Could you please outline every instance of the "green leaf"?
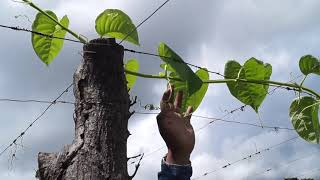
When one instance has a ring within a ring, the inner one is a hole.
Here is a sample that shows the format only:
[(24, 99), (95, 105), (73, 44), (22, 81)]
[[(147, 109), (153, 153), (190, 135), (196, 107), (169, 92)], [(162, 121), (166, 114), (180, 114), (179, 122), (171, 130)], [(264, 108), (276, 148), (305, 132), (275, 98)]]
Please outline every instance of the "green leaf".
[[(193, 107), (193, 111), (195, 111), (201, 103), (207, 91), (209, 83), (203, 83), (200, 89), (195, 93), (191, 95), (187, 98), (186, 107), (191, 106)], [(203, 81), (205, 80), (209, 80), (209, 75), (208, 71), (205, 70), (207, 69), (199, 69), (196, 73), (199, 78)]]
[(319, 101), (317, 102), (314, 98), (306, 96), (304, 97), (298, 98), (293, 101), (290, 107), (290, 111), (289, 113), (293, 125), (298, 134), (304, 139), (309, 142), (319, 144), (320, 138), (320, 129), (318, 113), (319, 109)]
[(96, 18), (95, 25), (96, 32), (101, 36), (107, 36), (112, 37), (123, 40), (128, 34), (129, 36), (125, 40), (134, 44), (139, 45), (139, 40), (137, 31), (135, 26), (129, 16), (120, 10), (116, 9), (107, 9)]
[(164, 64), (160, 64), (160, 67), (165, 70), (166, 68), (168, 72), (169, 71), (173, 72), (176, 71), (169, 66), (170, 65)]
[(173, 71), (173, 72), (177, 74), (178, 78), (183, 79), (181, 80), (186, 81), (189, 94), (191, 95), (196, 92), (200, 89), (202, 85), (202, 81), (201, 80), (191, 69), (176, 53), (165, 44), (161, 42), (158, 48), (158, 53), (162, 60), (170, 67), (167, 68)]
[[(35, 34), (32, 34), (32, 42), (33, 48), (39, 58), (47, 65), (49, 65), (59, 53), (63, 46), (64, 41), (62, 39), (50, 38)], [(38, 13), (34, 21), (32, 26), (32, 30), (38, 32), (45, 34), (54, 36), (55, 37), (64, 38), (66, 34), (66, 31), (62, 29), (59, 25), (49, 18), (41, 13)], [(69, 22), (68, 16), (64, 16), (61, 20), (60, 22), (64, 27), (68, 28)], [(57, 16), (51, 11), (44, 11), (47, 13), (52, 17), (57, 20), (58, 20)]]
[[(224, 74), (226, 79), (236, 79), (259, 80), (269, 80), (272, 73), (272, 66), (269, 64), (265, 64), (261, 61), (254, 58), (251, 58), (245, 62), (244, 66), (241, 66), (238, 62), (234, 61), (228, 61), (225, 66), (225, 70)], [(243, 103), (251, 106), (257, 113), (259, 107), (267, 95), (269, 86), (268, 85), (264, 85), (249, 83), (238, 81), (234, 82), (228, 82), (227, 85), (231, 94)]]
[(299, 66), (301, 71), (304, 75), (307, 75), (313, 73), (319, 75), (320, 75), (320, 61), (316, 58), (311, 55), (307, 55), (302, 57), (301, 58), (299, 62)]
[[(138, 60), (134, 59), (130, 59), (130, 61), (129, 59), (125, 65), (125, 69), (133, 72), (138, 72), (139, 70), (139, 64)], [(130, 90), (134, 85), (136, 81), (137, 78), (138, 77), (130, 74), (126, 74), (127, 86), (128, 90)]]
[(159, 72), (159, 76), (166, 76), (165, 72)]
[[(183, 96), (182, 109), (181, 107), (182, 112), (185, 112), (187, 110), (188, 106), (192, 106), (193, 108), (193, 112), (196, 111), (196, 110), (202, 101), (206, 93), (208, 88), (208, 84), (207, 83), (203, 83), (200, 89), (198, 89), (195, 93), (191, 94), (189, 93), (188, 88), (188, 83), (185, 81), (178, 81), (170, 80), (170, 84), (174, 85), (175, 89), (174, 97), (178, 91), (183, 91)], [(209, 80), (209, 74), (205, 69), (201, 69), (197, 71), (196, 74), (201, 80)], [(170, 76), (172, 77), (176, 77), (174, 73), (171, 73)]]

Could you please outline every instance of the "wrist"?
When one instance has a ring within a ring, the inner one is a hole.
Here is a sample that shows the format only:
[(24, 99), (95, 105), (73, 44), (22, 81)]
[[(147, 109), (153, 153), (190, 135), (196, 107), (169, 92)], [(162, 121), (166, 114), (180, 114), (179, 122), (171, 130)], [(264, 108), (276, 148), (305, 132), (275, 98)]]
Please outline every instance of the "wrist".
[(167, 154), (165, 160), (168, 164), (185, 165), (190, 165), (191, 163), (190, 158), (190, 154), (176, 153), (173, 152), (169, 149)]

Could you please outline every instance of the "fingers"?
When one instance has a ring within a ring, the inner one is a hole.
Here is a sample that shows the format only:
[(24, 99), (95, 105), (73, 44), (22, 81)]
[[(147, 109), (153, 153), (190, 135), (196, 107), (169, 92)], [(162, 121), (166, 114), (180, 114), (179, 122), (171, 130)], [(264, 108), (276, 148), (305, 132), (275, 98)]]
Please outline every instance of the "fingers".
[(162, 101), (166, 102), (169, 101), (170, 95), (171, 95), (171, 91), (172, 90), (168, 89), (164, 92), (162, 99)]
[(188, 106), (186, 113), (185, 111), (185, 116), (187, 123), (187, 125), (190, 125), (190, 122), (193, 110), (192, 106)]
[(170, 92), (169, 102), (172, 103), (173, 103), (174, 99), (174, 85), (171, 85), (169, 82), (168, 85), (168, 89), (170, 89), (171, 94)]
[(188, 106), (186, 113), (186, 116), (188, 116), (192, 115), (193, 110), (192, 106)]
[(161, 100), (160, 105), (161, 111), (167, 111), (173, 108), (173, 99), (174, 87), (169, 84), (168, 85), (167, 90), (165, 91)]
[(183, 93), (182, 91), (178, 91), (178, 92), (175, 99), (174, 106), (178, 113), (180, 110), (182, 105)]
[[(183, 91), (178, 91), (178, 94), (177, 92), (176, 96), (174, 100), (174, 87), (175, 86), (168, 84), (168, 87), (166, 91), (164, 92), (160, 105), (162, 111), (170, 110), (171, 108), (175, 108), (171, 110), (173, 110), (178, 113), (180, 113), (180, 110), (182, 106), (183, 95)], [(192, 110), (192, 109), (190, 111), (191, 114)], [(173, 102), (174, 101), (174, 104)]]

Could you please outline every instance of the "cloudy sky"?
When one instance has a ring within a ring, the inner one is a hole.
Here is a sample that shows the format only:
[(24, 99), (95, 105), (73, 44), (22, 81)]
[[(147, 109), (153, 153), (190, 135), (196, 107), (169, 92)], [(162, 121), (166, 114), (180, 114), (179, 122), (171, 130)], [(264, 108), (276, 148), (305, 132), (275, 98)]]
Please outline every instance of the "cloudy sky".
[[(287, 82), (300, 75), (298, 61), (301, 56), (308, 54), (320, 57), (320, 25), (318, 21), (320, 0), (284, 0), (280, 1), (260, 0), (197, 0), (172, 0), (153, 17), (138, 29), (141, 47), (125, 44), (126, 47), (149, 52), (155, 52), (160, 41), (165, 42), (183, 57), (188, 62), (202, 66), (214, 71), (223, 72), (224, 66), (227, 60), (234, 59), (242, 63), (247, 59), (253, 56), (273, 65), (273, 80)], [(219, 170), (199, 179), (207, 180), (218, 179), (282, 179), (286, 177), (306, 176), (320, 179), (320, 171), (316, 171), (320, 165), (319, 146), (308, 143), (300, 138), (280, 145), (258, 155), (225, 168), (221, 167), (235, 161), (296, 136), (295, 131), (266, 129), (231, 123), (215, 122), (196, 133), (196, 146), (191, 158), (194, 170), (193, 177), (197, 177), (207, 172)], [(0, 98), (52, 100), (72, 82), (72, 75), (81, 61), (82, 45), (66, 42), (62, 51), (48, 68), (40, 61), (32, 50), (30, 34), (0, 28), (1, 39), (0, 50), (2, 56), (0, 62)], [(57, 152), (66, 144), (70, 144), (73, 138), (73, 106), (68, 104), (57, 104), (46, 113), (25, 135), (22, 140), (0, 157), (0, 179), (11, 180), (34, 179), (38, 152)], [(143, 0), (134, 1), (116, 0), (74, 0), (49, 2), (42, 0), (34, 0), (39, 6), (53, 10), (60, 17), (67, 14), (70, 20), (70, 27), (89, 39), (97, 38), (94, 28), (94, 20), (99, 13), (108, 8), (119, 8), (130, 16), (135, 24), (139, 23), (163, 2)], [(160, 161), (166, 150), (157, 129), (155, 115), (142, 115), (136, 114), (130, 119), (129, 128), (132, 134), (128, 141), (128, 157), (144, 152), (146, 155), (135, 179), (142, 180), (157, 179), (157, 173), (160, 168)], [(292, 128), (288, 113), (288, 108), (292, 100), (296, 97), (296, 93), (278, 89), (263, 102), (259, 116), (250, 108), (227, 115), (226, 120), (253, 123), (259, 123), (259, 117), (265, 125), (287, 127)], [(0, 132), (0, 150), (4, 149), (17, 136), (46, 108), (47, 104), (0, 102), (1, 121)], [(223, 117), (228, 111), (242, 106), (228, 91), (225, 85), (217, 84), (209, 87), (206, 97), (195, 114), (210, 117)], [(30, 28), (36, 12), (26, 5), (8, 0), (1, 0), (0, 24)], [(158, 104), (163, 92), (166, 87), (166, 82), (139, 78), (131, 94), (137, 95), (142, 104)], [(126, 58), (139, 58), (142, 73), (156, 74), (160, 71), (158, 58), (126, 53)], [(304, 84), (319, 92), (319, 77), (311, 76)], [(195, 129), (202, 127), (211, 120), (192, 117), (192, 123)], [(74, 101), (72, 90), (62, 97), (62, 100)], [(133, 108), (140, 112), (145, 110), (138, 105)], [(134, 166), (129, 164), (129, 173), (133, 172)], [(211, 75), (211, 79), (221, 78)]]

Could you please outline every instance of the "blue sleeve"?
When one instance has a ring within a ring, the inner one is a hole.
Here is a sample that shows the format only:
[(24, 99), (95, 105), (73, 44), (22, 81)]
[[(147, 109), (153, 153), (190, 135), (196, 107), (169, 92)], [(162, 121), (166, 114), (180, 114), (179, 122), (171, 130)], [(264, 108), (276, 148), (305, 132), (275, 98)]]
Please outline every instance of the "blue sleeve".
[(162, 158), (161, 165), (161, 170), (158, 174), (158, 180), (190, 180), (190, 178), (192, 175), (192, 166), (190, 165), (175, 165), (167, 164)]

